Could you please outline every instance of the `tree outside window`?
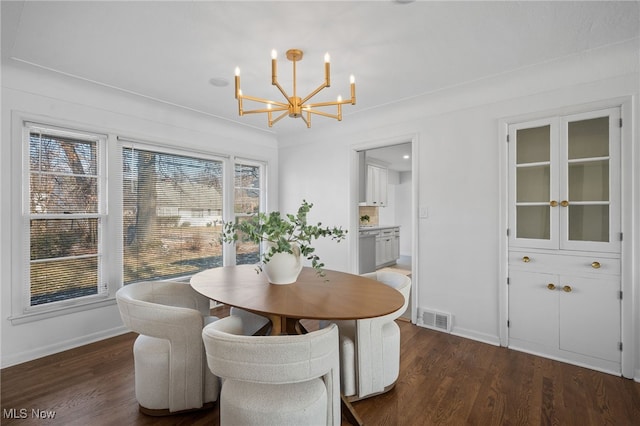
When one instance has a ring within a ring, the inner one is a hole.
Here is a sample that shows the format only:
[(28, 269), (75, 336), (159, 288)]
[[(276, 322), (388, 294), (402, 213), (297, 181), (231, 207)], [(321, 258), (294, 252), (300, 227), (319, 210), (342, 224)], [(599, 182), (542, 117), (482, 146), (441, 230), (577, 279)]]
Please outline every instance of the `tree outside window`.
[(123, 266), (124, 284), (144, 280), (185, 277), (206, 269), (223, 266), (222, 247), (219, 241), (223, 209), (223, 165), (222, 161), (130, 148), (122, 148), (123, 170)]
[(101, 281), (100, 229), (101, 225), (98, 156), (100, 139), (92, 136), (75, 136), (44, 129), (32, 127), (29, 131), (29, 233), (30, 260), (29, 264), (30, 306), (41, 305), (101, 293), (106, 290)]

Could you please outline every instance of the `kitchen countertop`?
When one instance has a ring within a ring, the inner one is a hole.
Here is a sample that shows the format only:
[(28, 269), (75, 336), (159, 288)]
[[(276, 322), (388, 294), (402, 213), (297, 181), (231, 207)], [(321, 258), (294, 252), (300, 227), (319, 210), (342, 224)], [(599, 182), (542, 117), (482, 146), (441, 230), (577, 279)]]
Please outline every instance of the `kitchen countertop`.
[(399, 228), (399, 225), (370, 225), (362, 226), (362, 225), (359, 227), (359, 231), (375, 231), (384, 229), (395, 228)]

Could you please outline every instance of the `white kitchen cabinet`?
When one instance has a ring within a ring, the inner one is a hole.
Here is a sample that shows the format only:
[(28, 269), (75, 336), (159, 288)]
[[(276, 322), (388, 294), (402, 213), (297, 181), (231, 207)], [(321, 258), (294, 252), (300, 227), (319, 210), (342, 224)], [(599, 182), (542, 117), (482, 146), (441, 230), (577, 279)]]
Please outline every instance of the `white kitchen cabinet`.
[(393, 227), (391, 228), (385, 228), (380, 230), (376, 239), (376, 267), (378, 268), (396, 263), (396, 262), (399, 257), (399, 227)]
[(619, 374), (621, 363), (621, 295), (620, 173), (620, 109), (614, 108), (509, 125), (509, 246), (508, 313), (509, 347)]
[(367, 175), (366, 198), (366, 205), (371, 206), (386, 207), (387, 203), (388, 170), (384, 167), (372, 164), (367, 164)]

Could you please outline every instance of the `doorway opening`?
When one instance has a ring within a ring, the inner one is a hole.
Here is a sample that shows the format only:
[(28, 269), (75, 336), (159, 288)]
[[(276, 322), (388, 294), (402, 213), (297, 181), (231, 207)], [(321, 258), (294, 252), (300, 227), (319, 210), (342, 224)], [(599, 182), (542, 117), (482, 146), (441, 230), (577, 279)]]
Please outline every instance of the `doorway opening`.
[[(358, 196), (357, 203), (358, 231), (358, 274), (388, 269), (407, 275), (415, 279), (414, 263), (416, 258), (415, 248), (416, 222), (414, 215), (415, 195), (414, 151), (413, 142), (402, 142), (368, 147), (358, 150)], [(410, 300), (407, 310), (401, 317), (412, 321), (413, 301)], [(416, 288), (414, 284), (411, 294), (413, 300)]]

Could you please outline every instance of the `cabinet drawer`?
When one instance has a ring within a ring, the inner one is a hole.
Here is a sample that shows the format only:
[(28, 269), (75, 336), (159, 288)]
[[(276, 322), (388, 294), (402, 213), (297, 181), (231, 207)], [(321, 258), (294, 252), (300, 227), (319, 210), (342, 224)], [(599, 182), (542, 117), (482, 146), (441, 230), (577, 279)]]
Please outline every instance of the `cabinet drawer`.
[(385, 238), (393, 237), (395, 236), (399, 236), (400, 232), (398, 227), (394, 227), (396, 228), (384, 228), (379, 231), (380, 235), (380, 237)]
[(608, 258), (596, 255), (591, 256), (543, 253), (522, 251), (518, 252), (511, 251), (509, 254), (509, 269), (526, 270), (537, 272), (558, 273), (587, 274), (594, 274), (617, 275), (621, 275), (621, 263), (619, 258)]

